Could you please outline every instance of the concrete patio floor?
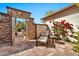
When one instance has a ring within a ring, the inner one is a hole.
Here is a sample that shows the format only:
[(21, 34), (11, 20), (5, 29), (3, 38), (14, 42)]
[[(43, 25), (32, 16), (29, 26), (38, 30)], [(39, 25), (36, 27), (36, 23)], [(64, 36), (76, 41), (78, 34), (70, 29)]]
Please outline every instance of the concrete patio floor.
[(46, 48), (46, 46), (36, 46), (36, 40), (31, 40), (27, 41), (21, 40), (24, 38), (19, 37), (18, 40), (17, 38), (14, 44), (15, 45), (9, 46), (4, 46), (0, 47), (0, 56), (77, 56), (77, 52), (76, 54), (73, 50), (72, 51), (73, 45), (70, 43), (65, 42), (65, 44), (59, 44), (55, 43), (56, 47), (57, 48)]
[(56, 48), (47, 48), (44, 46), (40, 46), (36, 47), (36, 45), (34, 48), (20, 52), (10, 56), (77, 56), (77, 52), (76, 54), (72, 49), (72, 44), (68, 43), (64, 44), (66, 45), (56, 44)]
[(5, 46), (7, 45), (1, 46), (0, 47), (0, 56), (8, 56), (22, 51), (34, 48), (35, 44), (36, 46), (35, 41), (27, 41), (23, 40), (23, 38), (22, 37), (18, 37), (17, 39), (16, 37), (16, 40), (13, 45), (8, 46), (10, 45)]

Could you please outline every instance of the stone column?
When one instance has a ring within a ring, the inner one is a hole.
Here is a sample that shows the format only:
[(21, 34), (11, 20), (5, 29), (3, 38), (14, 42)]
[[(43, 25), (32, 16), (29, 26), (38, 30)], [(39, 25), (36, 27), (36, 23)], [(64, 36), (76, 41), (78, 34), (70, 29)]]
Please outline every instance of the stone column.
[(32, 20), (33, 19), (27, 19), (29, 20), (28, 23), (28, 40), (33, 40), (31, 39), (35, 38), (35, 25)]
[(15, 40), (15, 36), (16, 26), (15, 24), (16, 20), (15, 22), (16, 18), (14, 17), (12, 17), (12, 42), (13, 44)]

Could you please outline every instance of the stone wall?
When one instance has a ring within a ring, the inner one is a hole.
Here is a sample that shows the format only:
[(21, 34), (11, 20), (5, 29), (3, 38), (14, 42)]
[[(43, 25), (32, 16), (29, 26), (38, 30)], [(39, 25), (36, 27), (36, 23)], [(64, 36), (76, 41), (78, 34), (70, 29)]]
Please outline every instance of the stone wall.
[(12, 44), (12, 22), (11, 18), (8, 14), (0, 13), (0, 44)]
[(36, 29), (37, 27), (36, 34), (37, 32), (37, 37), (39, 37), (40, 33), (48, 31), (47, 30), (47, 25), (43, 24), (36, 24)]
[(31, 40), (34, 38), (35, 38), (35, 30), (36, 32), (35, 28), (35, 24), (32, 22), (28, 22), (28, 39)]
[[(12, 22), (14, 24), (13, 26), (14, 26), (16, 25), (14, 23), (13, 22), (16, 22), (15, 21), (16, 18), (18, 18), (26, 19), (26, 21), (28, 25), (27, 24), (26, 35), (26, 40), (30, 40), (34, 38), (35, 36), (35, 28), (34, 21), (33, 23), (34, 18), (31, 18), (31, 13), (26, 11), (21, 10), (9, 7), (7, 7), (7, 13), (14, 18), (15, 18), (14, 20), (13, 18), (12, 21), (14, 21)], [(13, 42), (15, 38), (15, 31), (17, 30), (12, 30), (13, 33), (12, 38)], [(14, 29), (15, 29), (15, 28), (14, 27)]]
[(39, 37), (40, 33), (48, 31), (47, 30), (47, 25), (43, 24), (35, 24), (32, 22), (28, 22), (28, 33), (27, 31), (28, 35), (28, 39), (31, 40), (35, 38)]
[(26, 19), (27, 18), (31, 16), (31, 13), (26, 11), (21, 10), (10, 7), (7, 7), (7, 13), (13, 17)]

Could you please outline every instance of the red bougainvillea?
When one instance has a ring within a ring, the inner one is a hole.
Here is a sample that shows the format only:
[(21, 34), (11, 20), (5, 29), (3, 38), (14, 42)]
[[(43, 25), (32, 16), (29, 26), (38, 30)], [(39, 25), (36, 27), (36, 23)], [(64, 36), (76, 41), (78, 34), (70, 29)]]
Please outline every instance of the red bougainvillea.
[[(53, 29), (52, 29), (54, 33), (54, 35), (56, 35), (58, 38), (62, 39), (64, 37), (64, 38), (67, 37), (67, 35), (69, 35), (69, 33), (73, 33), (73, 24), (71, 24), (65, 20), (62, 20), (60, 22), (57, 22), (57, 21), (53, 21), (53, 26), (52, 27)], [(62, 36), (60, 37), (60, 36)], [(61, 38), (62, 37), (62, 38)]]

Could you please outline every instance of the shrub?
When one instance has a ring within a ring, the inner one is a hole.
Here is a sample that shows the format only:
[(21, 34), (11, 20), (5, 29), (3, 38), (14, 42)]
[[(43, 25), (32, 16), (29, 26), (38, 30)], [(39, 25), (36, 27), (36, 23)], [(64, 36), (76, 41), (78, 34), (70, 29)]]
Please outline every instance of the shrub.
[(73, 50), (78, 53), (79, 53), (79, 32), (75, 32), (76, 37), (75, 35), (74, 38), (78, 40), (78, 42), (74, 43)]
[[(52, 31), (53, 30), (54, 34), (57, 38), (61, 40), (61, 39), (64, 39), (64, 40), (68, 38), (67, 36), (72, 36), (73, 33), (75, 32), (73, 31), (73, 25), (68, 22), (66, 20), (61, 20), (60, 22), (57, 22), (57, 21), (53, 21)], [(69, 33), (69, 32), (71, 32)], [(70, 33), (72, 33), (70, 34)]]
[(78, 53), (79, 53), (79, 44), (72, 46), (74, 47), (73, 50)]
[(23, 28), (25, 31), (26, 27), (26, 24), (24, 23), (19, 23), (18, 27), (17, 25), (16, 27), (17, 31), (21, 31)]

